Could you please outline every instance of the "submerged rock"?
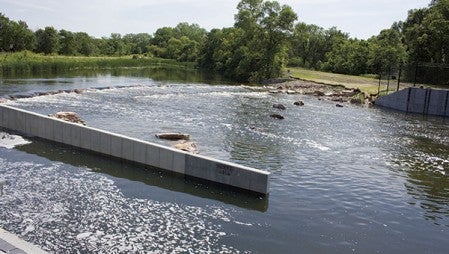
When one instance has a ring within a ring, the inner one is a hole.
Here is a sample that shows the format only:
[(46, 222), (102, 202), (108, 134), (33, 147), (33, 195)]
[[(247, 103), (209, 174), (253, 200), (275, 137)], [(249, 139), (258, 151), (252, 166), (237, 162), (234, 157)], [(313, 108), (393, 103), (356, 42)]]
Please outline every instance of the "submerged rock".
[(285, 118), (281, 115), (277, 114), (271, 114), (270, 117), (275, 119), (282, 120)]
[(74, 123), (84, 125), (86, 125), (85, 121), (83, 121), (77, 113), (73, 112), (57, 112), (57, 113), (53, 115), (49, 115), (49, 117), (51, 117)]
[(287, 108), (282, 104), (273, 104), (273, 108), (276, 108), (281, 110), (285, 110)]
[(293, 105), (300, 106), (304, 106), (305, 105), (303, 101), (297, 101), (293, 103), (295, 104)]
[(190, 135), (189, 134), (177, 133), (158, 133), (160, 134), (155, 134), (156, 137), (160, 139), (173, 140), (173, 141), (182, 140), (188, 140), (190, 139)]
[(344, 106), (340, 104), (336, 104), (336, 107), (343, 108)]

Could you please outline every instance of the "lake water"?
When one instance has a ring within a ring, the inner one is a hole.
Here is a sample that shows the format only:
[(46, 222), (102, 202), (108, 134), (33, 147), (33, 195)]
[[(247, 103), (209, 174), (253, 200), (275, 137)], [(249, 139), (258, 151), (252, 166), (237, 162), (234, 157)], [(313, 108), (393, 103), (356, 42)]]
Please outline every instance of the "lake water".
[[(272, 172), (270, 194), (266, 196), (246, 193), (154, 169), (147, 169), (41, 140), (29, 139), (33, 143), (12, 149), (0, 148), (0, 177), (7, 180), (0, 202), (0, 227), (17, 234), (51, 252), (154, 253), (411, 253), (449, 253), (449, 120), (349, 105), (338, 109), (333, 102), (320, 101), (315, 97), (299, 95), (271, 94), (264, 88), (240, 85), (231, 85), (205, 78), (201, 74), (187, 71), (130, 69), (126, 71), (33, 78), (1, 78), (0, 95), (28, 93), (92, 87), (111, 87), (103, 90), (90, 90), (81, 94), (67, 93), (8, 101), (9, 105), (45, 114), (61, 111), (76, 111), (90, 126), (169, 146), (170, 142), (155, 139), (154, 134), (161, 132), (178, 132), (189, 133), (198, 146), (201, 154)], [(273, 103), (282, 103), (288, 107), (283, 112), (272, 108)], [(281, 121), (270, 118), (272, 113), (281, 113), (286, 119)], [(303, 99), (305, 107), (295, 107), (292, 102)]]

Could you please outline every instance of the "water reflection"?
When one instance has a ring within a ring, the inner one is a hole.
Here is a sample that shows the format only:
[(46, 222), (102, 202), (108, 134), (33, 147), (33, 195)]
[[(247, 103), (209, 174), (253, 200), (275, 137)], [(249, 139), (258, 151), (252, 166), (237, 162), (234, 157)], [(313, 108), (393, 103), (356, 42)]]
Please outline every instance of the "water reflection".
[(147, 67), (103, 69), (97, 70), (93, 69), (75, 70), (66, 71), (55, 73), (27, 73), (19, 75), (9, 75), (3, 76), (0, 80), (0, 85), (17, 85), (28, 84), (32, 81), (37, 84), (49, 84), (72, 83), (73, 81), (64, 79), (76, 78), (80, 77), (85, 78), (99, 78), (108, 76), (117, 77), (137, 77), (142, 78), (146, 77), (155, 81), (174, 82), (201, 83), (205, 82), (213, 84), (218, 82), (223, 83), (223, 79), (220, 75), (202, 71), (188, 67), (178, 66), (159, 66), (157, 67)]
[[(232, 103), (234, 107), (228, 121), (232, 127), (226, 134), (226, 140), (230, 155), (232, 160), (241, 161), (248, 164), (265, 165), (265, 169), (269, 169), (273, 174), (281, 169), (283, 154), (286, 144), (280, 141), (276, 132), (280, 129), (278, 125), (279, 121), (269, 119), (269, 111), (271, 108), (270, 99), (268, 98), (238, 96), (234, 98)], [(261, 92), (259, 95), (263, 96)], [(269, 137), (275, 137), (270, 139)]]
[(215, 200), (247, 209), (265, 212), (268, 208), (268, 196), (237, 190), (231, 187), (204, 181), (203, 180), (184, 176), (155, 168), (147, 167), (130, 163), (80, 150), (64, 145), (33, 138), (33, 143), (23, 146), (17, 147), (18, 150), (44, 157), (52, 161), (58, 161), (78, 167), (84, 167), (99, 173), (107, 174), (116, 177), (144, 183), (148, 185), (154, 186), (172, 191), (185, 193), (204, 198)]
[[(409, 204), (420, 207), (424, 212), (424, 217), (438, 225), (449, 218), (449, 205), (447, 202), (449, 199), (449, 146), (447, 139), (449, 132), (448, 126), (440, 119), (436, 118), (418, 119), (421, 116), (412, 115), (407, 117), (407, 126), (401, 126), (402, 138), (405, 140), (401, 143), (406, 145), (400, 148), (400, 152), (394, 162), (406, 174), (406, 181), (405, 185), (407, 193), (414, 199)], [(449, 224), (444, 225), (449, 227)]]

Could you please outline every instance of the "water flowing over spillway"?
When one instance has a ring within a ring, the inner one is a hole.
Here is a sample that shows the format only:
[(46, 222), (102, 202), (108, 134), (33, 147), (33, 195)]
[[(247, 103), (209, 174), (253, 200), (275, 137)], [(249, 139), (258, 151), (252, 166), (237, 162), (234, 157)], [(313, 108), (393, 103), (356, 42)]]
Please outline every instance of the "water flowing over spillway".
[[(48, 115), (61, 111), (76, 111), (90, 126), (169, 146), (172, 142), (156, 139), (154, 134), (162, 132), (178, 132), (190, 134), (201, 154), (272, 172), (270, 195), (266, 197), (242, 193), (169, 174), (155, 169), (146, 169), (40, 140), (30, 139), (32, 143), (10, 149), (0, 147), (0, 177), (7, 180), (0, 202), (0, 226), (48, 250), (56, 252), (133, 252), (280, 253), (352, 252), (365, 253), (427, 252), (444, 253), (448, 252), (449, 206), (449, 125), (448, 119), (419, 116), (349, 105), (337, 109), (334, 103), (303, 95), (270, 94), (267, 89), (248, 86), (213, 85), (187, 82), (158, 82), (142, 77), (98, 77), (59, 79), (50, 85), (25, 79), (21, 81), (29, 86), (10, 84), (2, 93), (49, 90), (112, 86), (108, 89), (85, 91), (81, 93), (63, 93), (9, 101), (9, 105)], [(271, 119), (269, 114), (283, 114), (284, 120)], [(285, 104), (286, 110), (275, 109), (271, 106), (277, 103)], [(292, 105), (297, 100), (305, 101), (303, 108)]]

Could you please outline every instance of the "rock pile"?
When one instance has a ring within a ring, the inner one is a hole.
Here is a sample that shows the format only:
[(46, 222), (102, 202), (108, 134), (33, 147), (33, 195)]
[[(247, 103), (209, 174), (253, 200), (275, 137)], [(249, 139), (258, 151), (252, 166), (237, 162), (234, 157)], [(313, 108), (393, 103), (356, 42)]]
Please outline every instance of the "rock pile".
[(83, 125), (85, 126), (86, 125), (85, 121), (83, 121), (77, 113), (73, 112), (57, 112), (56, 114), (50, 115), (48, 116), (70, 122)]

